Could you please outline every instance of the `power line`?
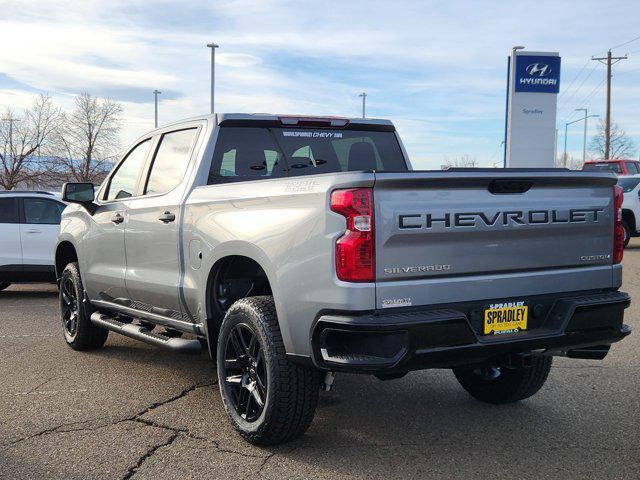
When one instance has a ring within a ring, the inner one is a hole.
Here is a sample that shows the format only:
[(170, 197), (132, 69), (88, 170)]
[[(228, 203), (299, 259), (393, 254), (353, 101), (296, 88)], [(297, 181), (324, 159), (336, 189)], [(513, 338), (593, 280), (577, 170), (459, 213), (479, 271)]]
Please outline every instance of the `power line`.
[[(603, 79), (600, 83), (593, 88), (581, 101), (573, 106), (582, 105), (586, 105), (591, 99), (596, 94), (601, 90), (607, 79)], [(573, 119), (576, 115), (575, 109), (564, 119), (568, 121)]]
[(558, 110), (562, 111), (567, 105), (582, 88), (586, 82), (591, 76), (593, 73), (598, 67), (597, 63), (589, 72), (588, 74), (583, 80), (580, 84), (569, 97), (565, 99), (561, 105)]
[(608, 50), (613, 50), (629, 44), (634, 42), (638, 40), (640, 40), (640, 36), (638, 36), (628, 41), (618, 45), (612, 47)]
[(585, 69), (588, 64), (589, 64), (590, 60), (588, 59), (582, 67), (578, 73), (564, 89), (558, 96), (558, 98), (560, 98), (569, 91), (571, 87), (575, 81), (582, 73)]

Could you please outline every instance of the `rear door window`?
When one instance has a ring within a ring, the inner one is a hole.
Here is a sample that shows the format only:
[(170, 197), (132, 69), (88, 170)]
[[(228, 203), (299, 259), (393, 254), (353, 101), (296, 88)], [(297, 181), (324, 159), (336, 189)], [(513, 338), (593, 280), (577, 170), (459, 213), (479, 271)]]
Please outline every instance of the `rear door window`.
[(634, 175), (639, 173), (638, 168), (638, 166), (636, 162), (625, 162), (625, 163), (628, 173)]
[(221, 127), (209, 176), (209, 184), (232, 181), (350, 171), (374, 170), (379, 171), (406, 171), (407, 167), (397, 139), (393, 132), (276, 127), (272, 128), (236, 127)]
[(168, 192), (177, 186), (182, 180), (186, 172), (190, 158), (191, 148), (196, 137), (197, 131), (196, 127), (167, 133), (163, 134), (158, 148), (155, 155), (146, 187), (145, 194), (156, 194)]
[(0, 198), (0, 224), (19, 224), (18, 205), (17, 198)]
[(24, 208), (24, 216), (26, 224), (46, 224), (53, 225), (60, 224), (62, 212), (66, 206), (66, 205), (56, 201), (40, 198), (24, 198), (23, 202)]

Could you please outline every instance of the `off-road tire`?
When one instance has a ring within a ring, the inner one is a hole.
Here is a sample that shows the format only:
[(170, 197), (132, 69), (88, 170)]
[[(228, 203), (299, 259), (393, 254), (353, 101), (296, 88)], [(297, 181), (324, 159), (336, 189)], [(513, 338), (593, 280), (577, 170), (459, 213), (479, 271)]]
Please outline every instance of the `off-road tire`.
[[(295, 364), (287, 359), (272, 296), (260, 296), (241, 299), (233, 304), (225, 315), (218, 338), (217, 357), (218, 380), (223, 403), (233, 426), (250, 443), (263, 446), (284, 443), (302, 435), (311, 424), (318, 402), (320, 382), (320, 373), (315, 369)], [(246, 421), (236, 409), (231, 386), (226, 384), (227, 376), (225, 362), (227, 354), (227, 342), (233, 331), (239, 325), (249, 328), (259, 343), (265, 363), (263, 367), (266, 373), (266, 400), (258, 418), (251, 422)]]
[(479, 368), (472, 366), (456, 367), (452, 371), (461, 385), (471, 396), (480, 401), (495, 404), (503, 404), (516, 402), (530, 397), (539, 391), (546, 381), (552, 365), (552, 356), (537, 356), (532, 358), (533, 365), (525, 367), (515, 368), (501, 367), (499, 375), (495, 378), (489, 379), (479, 373)]
[(5, 290), (7, 288), (12, 284), (8, 283), (0, 283), (0, 291)]
[[(76, 262), (68, 264), (63, 271), (60, 281), (59, 295), (61, 308), (61, 319), (63, 335), (67, 344), (74, 350), (83, 351), (99, 349), (103, 346), (108, 336), (109, 331), (92, 323), (90, 319), (91, 314), (95, 312), (95, 308), (87, 301), (85, 301), (83, 285), (78, 265)], [(65, 321), (63, 317), (63, 304), (64, 286), (66, 281), (71, 281), (76, 294), (77, 304), (77, 325), (74, 333), (70, 333), (65, 326)]]

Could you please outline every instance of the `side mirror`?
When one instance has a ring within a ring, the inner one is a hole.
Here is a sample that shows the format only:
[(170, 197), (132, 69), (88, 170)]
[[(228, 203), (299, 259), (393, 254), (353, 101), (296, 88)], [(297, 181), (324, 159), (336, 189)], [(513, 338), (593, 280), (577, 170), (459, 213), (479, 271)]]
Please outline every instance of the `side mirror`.
[(62, 188), (62, 200), (69, 203), (76, 203), (84, 206), (92, 215), (95, 211), (95, 203), (94, 205), (95, 194), (94, 185), (91, 183), (73, 183), (69, 182), (64, 184)]

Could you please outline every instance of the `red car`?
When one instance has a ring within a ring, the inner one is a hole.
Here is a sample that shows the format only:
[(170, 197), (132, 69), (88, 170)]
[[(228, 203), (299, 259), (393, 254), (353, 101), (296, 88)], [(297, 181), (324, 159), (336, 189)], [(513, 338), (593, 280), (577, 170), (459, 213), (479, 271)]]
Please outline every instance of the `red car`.
[(640, 161), (625, 159), (613, 159), (611, 160), (606, 160), (588, 161), (583, 164), (582, 170), (590, 171), (601, 170), (608, 170), (620, 175), (631, 175), (640, 174)]

